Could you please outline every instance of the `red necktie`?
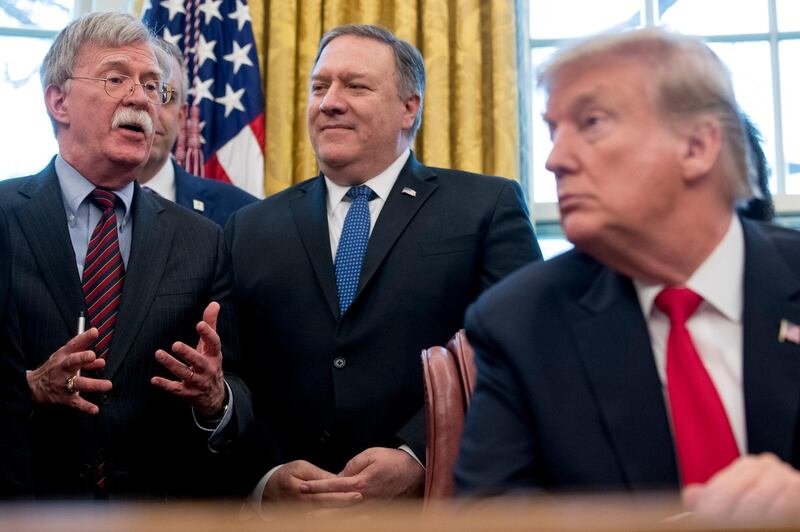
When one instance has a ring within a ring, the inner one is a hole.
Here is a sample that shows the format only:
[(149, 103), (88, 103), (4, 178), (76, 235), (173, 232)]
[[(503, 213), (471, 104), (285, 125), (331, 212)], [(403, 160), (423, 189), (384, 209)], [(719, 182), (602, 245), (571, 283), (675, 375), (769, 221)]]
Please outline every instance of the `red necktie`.
[(706, 482), (710, 477), (737, 458), (739, 453), (728, 418), (716, 389), (696, 350), (686, 326), (686, 322), (696, 310), (702, 301), (701, 296), (686, 288), (666, 288), (655, 299), (655, 306), (668, 316), (671, 324), (668, 338), (666, 361), (667, 386), (677, 453), (683, 485)]
[(114, 207), (117, 197), (110, 190), (96, 189), (91, 193), (90, 201), (102, 210), (102, 215), (92, 234), (88, 245), (82, 281), (89, 325), (99, 330), (99, 335), (95, 345), (95, 351), (98, 357), (107, 358), (116, 319), (124, 281), (124, 266), (119, 246), (116, 218)]

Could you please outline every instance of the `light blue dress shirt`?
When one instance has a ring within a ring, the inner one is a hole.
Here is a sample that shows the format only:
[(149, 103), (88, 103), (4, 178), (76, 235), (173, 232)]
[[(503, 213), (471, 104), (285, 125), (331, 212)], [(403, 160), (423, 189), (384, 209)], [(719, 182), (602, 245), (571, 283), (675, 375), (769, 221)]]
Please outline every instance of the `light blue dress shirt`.
[[(55, 161), (55, 168), (61, 190), (72, 245), (75, 255), (79, 278), (82, 278), (89, 240), (95, 227), (102, 215), (102, 210), (91, 202), (89, 198), (90, 193), (97, 187), (85, 178), (58, 154)], [(133, 227), (131, 215), (131, 207), (135, 184), (131, 182), (120, 189), (112, 191), (123, 201), (121, 206), (118, 202), (115, 206), (120, 250), (126, 269), (130, 253)]]

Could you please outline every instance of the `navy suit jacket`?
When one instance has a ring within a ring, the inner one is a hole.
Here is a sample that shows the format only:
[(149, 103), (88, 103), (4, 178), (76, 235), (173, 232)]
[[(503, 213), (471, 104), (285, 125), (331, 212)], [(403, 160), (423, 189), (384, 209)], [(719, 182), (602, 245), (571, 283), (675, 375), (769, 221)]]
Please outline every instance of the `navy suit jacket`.
[[(122, 296), (108, 361), (100, 376), (111, 380), (114, 388), (107, 394), (85, 397), (99, 405), (100, 414), (92, 416), (67, 407), (39, 405), (32, 410), (34, 492), (40, 497), (85, 497), (93, 495), (95, 466), (104, 461), (109, 497), (165, 498), (216, 494), (228, 488), (215, 475), (224, 473), (224, 466), (208, 449), (208, 435), (196, 426), (188, 404), (150, 384), (153, 375), (172, 377), (153, 357), (158, 347), (170, 351), (173, 341), (197, 344), (196, 325), (209, 301), (216, 300), (227, 310), (231, 285), (230, 268), (220, 228), (208, 220), (155, 195), (147, 194), (135, 183), (132, 207), (133, 233)], [(35, 369), (76, 334), (77, 319), (85, 304), (54, 162), (37, 175), (0, 182), (0, 205), (8, 217), (11, 247), (12, 273), (10, 298), (15, 310), (3, 320), (14, 352), (23, 355), (27, 369)], [(238, 351), (229, 316), (222, 314), (218, 327), (224, 342), (226, 377), (234, 392), (236, 416), (230, 430), (237, 430), (251, 420), (248, 391), (235, 373)]]
[[(485, 494), (516, 489), (607, 490), (678, 489), (679, 479), (668, 416), (646, 324), (631, 280), (605, 267), (586, 254), (573, 250), (548, 262), (523, 269), (486, 294), (467, 312), (467, 334), (477, 352), (478, 380), (467, 418), (455, 475), (457, 491), (463, 494)], [(800, 466), (800, 344), (777, 341), (781, 319), (800, 325), (800, 233), (775, 226), (743, 221), (745, 244), (743, 331), (743, 384), (748, 453), (771, 452), (796, 468)]]
[[(175, 171), (176, 197), (176, 203), (192, 210), (212, 220), (223, 228), (231, 214), (242, 207), (258, 200), (256, 197), (233, 185), (216, 180), (200, 178), (189, 173), (172, 160)], [(195, 201), (201, 202), (202, 208), (197, 208)]]
[(17, 312), (9, 296), (11, 283), (11, 259), (12, 253), (6, 215), (0, 207), (0, 257), (4, 257), (0, 262), (0, 498), (29, 496), (32, 492), (32, 482), (30, 453), (31, 441), (31, 401), (25, 374), (24, 357), (14, 349), (7, 328), (7, 317)]
[[(275, 464), (303, 458), (332, 472), (339, 472), (348, 460), (368, 447), (410, 445), (418, 458), (425, 460), (425, 443), (421, 349), (446, 342), (462, 325), (465, 308), (483, 290), (517, 268), (541, 257), (518, 184), (509, 180), (423, 166), (412, 156), (403, 168), (375, 224), (364, 259), (358, 291), (349, 310), (340, 318), (326, 210), (327, 189), (322, 175), (304, 182), (235, 213), (226, 227), (226, 238), (231, 252), (243, 352), (249, 357), (248, 379), (254, 394), (257, 423), (265, 435), (273, 437), (275, 455), (268, 455), (265, 444), (260, 444), (249, 467), (259, 477)], [(401, 192), (406, 188), (416, 195)]]

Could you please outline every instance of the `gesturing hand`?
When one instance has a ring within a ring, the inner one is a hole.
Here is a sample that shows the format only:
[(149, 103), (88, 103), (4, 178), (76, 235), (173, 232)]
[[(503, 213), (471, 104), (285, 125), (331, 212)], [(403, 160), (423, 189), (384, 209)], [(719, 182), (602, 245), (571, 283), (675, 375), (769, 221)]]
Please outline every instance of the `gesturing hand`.
[(105, 360), (96, 358), (95, 353), (88, 349), (98, 337), (98, 331), (95, 327), (90, 329), (74, 337), (49, 357), (47, 361), (38, 368), (26, 374), (33, 402), (37, 404), (62, 404), (93, 415), (99, 412), (98, 406), (80, 397), (81, 392), (97, 393), (108, 392), (113, 388), (110, 380), (92, 378), (77, 374), (80, 370), (95, 371), (105, 367)]
[(181, 342), (175, 342), (172, 346), (172, 350), (183, 358), (182, 361), (163, 350), (157, 350), (155, 356), (158, 361), (180, 380), (173, 380), (155, 376), (151, 380), (152, 384), (179, 397), (186, 399), (200, 415), (210, 418), (217, 417), (223, 408), (225, 399), (225, 388), (222, 367), (221, 341), (216, 331), (220, 305), (212, 301), (203, 312), (203, 320), (198, 323), (196, 329), (199, 335), (199, 340), (195, 349)]

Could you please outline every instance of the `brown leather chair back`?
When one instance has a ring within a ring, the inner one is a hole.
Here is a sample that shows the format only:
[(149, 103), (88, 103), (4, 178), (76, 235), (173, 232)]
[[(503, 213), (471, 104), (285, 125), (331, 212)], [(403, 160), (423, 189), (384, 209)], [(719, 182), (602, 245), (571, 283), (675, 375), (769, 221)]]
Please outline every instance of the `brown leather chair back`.
[(449, 341), (446, 348), (436, 346), (423, 350), (422, 356), (425, 384), (426, 414), (426, 464), (425, 497), (427, 504), (430, 500), (451, 497), (453, 490), (453, 469), (457, 458), (464, 421), (464, 415), (469, 404), (475, 383), (476, 371), (473, 350), (467, 341), (463, 328)]

